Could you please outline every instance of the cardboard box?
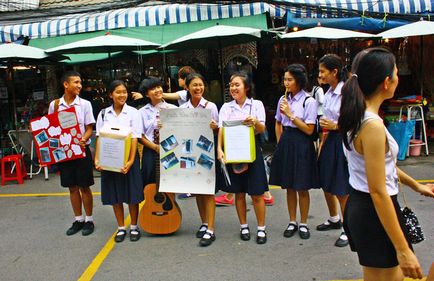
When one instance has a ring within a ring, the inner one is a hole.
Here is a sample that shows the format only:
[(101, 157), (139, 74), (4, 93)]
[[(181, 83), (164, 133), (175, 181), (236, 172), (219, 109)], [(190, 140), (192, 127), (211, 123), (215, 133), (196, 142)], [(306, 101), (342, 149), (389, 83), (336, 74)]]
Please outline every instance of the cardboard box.
[(112, 171), (116, 172), (120, 172), (125, 165), (129, 158), (130, 153), (132, 136), (132, 132), (131, 128), (127, 127), (112, 127), (107, 124), (103, 126), (99, 133), (98, 141), (99, 149), (99, 163), (100, 167), (104, 170)]

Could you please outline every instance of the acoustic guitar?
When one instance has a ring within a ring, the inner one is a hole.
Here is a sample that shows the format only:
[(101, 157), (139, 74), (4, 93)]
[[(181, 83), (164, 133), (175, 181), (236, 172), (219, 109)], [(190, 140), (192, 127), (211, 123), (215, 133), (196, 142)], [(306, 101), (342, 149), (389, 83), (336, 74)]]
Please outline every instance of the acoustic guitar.
[[(160, 161), (158, 153), (156, 156), (155, 163), (156, 183), (152, 183), (145, 186), (144, 191), (145, 201), (139, 216), (139, 221), (143, 230), (151, 234), (157, 234), (159, 235), (175, 233), (180, 227), (182, 219), (182, 213), (175, 199), (175, 194), (171, 193), (165, 193), (159, 192), (160, 172)], [(158, 130), (154, 130), (154, 142), (159, 145), (159, 134)]]

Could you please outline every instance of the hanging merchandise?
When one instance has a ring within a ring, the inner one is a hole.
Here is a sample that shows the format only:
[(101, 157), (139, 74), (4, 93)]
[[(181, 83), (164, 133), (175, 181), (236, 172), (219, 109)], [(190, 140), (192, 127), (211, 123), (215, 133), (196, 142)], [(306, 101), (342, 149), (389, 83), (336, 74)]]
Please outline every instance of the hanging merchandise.
[(407, 50), (408, 46), (408, 37), (407, 37), (399, 44), (398, 53), (398, 57), (397, 66), (399, 70), (399, 74), (402, 75), (411, 75), (411, 71), (408, 64)]

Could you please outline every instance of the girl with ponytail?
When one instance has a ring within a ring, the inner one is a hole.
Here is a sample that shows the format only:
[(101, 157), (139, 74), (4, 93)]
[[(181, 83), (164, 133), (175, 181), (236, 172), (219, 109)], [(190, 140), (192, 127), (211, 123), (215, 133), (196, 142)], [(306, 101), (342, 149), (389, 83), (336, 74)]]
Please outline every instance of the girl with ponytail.
[(384, 126), (383, 121), (378, 115), (379, 109), (384, 100), (392, 98), (398, 83), (397, 69), (394, 54), (383, 48), (370, 48), (357, 54), (352, 66), (352, 75), (342, 89), (342, 102), (338, 124), (339, 129), (342, 134), (345, 147), (344, 152), (348, 160), (350, 192), (344, 215), (344, 228), (348, 236), (352, 251), (357, 252), (363, 271), (365, 281), (402, 281), (405, 275), (412, 278), (422, 278), (422, 270), (408, 239), (399, 205), (397, 201), (398, 185), (398, 176), (402, 183), (417, 192), (425, 196), (434, 197), (434, 184), (422, 185), (396, 167), (396, 159), (398, 152), (398, 145)]
[[(323, 107), (323, 115), (320, 119), (320, 125), (324, 130), (322, 139), (320, 145), (320, 152), (318, 160), (320, 184), (323, 189), (329, 212), (329, 218), (323, 223), (317, 226), (317, 231), (325, 231), (333, 229), (342, 229), (342, 224), (338, 209), (338, 202), (343, 215), (348, 195), (349, 188), (348, 177), (348, 168), (343, 151), (342, 142), (342, 138), (338, 131), (338, 124), (339, 113), (341, 106), (341, 99), (343, 98), (342, 89), (347, 76), (347, 72), (343, 65), (341, 58), (334, 54), (328, 54), (319, 59), (319, 77), (322, 81), (330, 86), (325, 95)], [(348, 245), (348, 238), (343, 230), (334, 245), (338, 247), (344, 247)]]

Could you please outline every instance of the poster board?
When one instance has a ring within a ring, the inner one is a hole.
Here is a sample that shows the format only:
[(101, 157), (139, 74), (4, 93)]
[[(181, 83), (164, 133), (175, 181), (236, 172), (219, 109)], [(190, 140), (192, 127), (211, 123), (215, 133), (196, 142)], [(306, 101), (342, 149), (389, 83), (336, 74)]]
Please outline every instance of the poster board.
[(113, 127), (108, 124), (102, 127), (99, 133), (98, 141), (99, 153), (99, 166), (104, 170), (112, 171), (116, 172), (120, 172), (125, 165), (128, 160), (130, 155), (132, 136), (132, 132), (131, 128), (127, 127)]
[(72, 107), (65, 110), (57, 112), (33, 119), (30, 122), (30, 128), (36, 147), (37, 154), (42, 165), (49, 165), (61, 162), (82, 158), (86, 157), (85, 150), (79, 144), (79, 142), (82, 137), (75, 109), (76, 108)]
[(253, 127), (243, 125), (241, 121), (223, 121), (223, 135), (224, 153), (225, 163), (251, 163), (255, 160), (256, 156), (255, 141), (255, 136)]
[(162, 125), (160, 132), (160, 183), (159, 190), (163, 192), (205, 194), (215, 194), (215, 152), (214, 135), (210, 127), (211, 117), (211, 111), (203, 108), (189, 109), (173, 108), (175, 109), (162, 109), (160, 113), (160, 118)]

